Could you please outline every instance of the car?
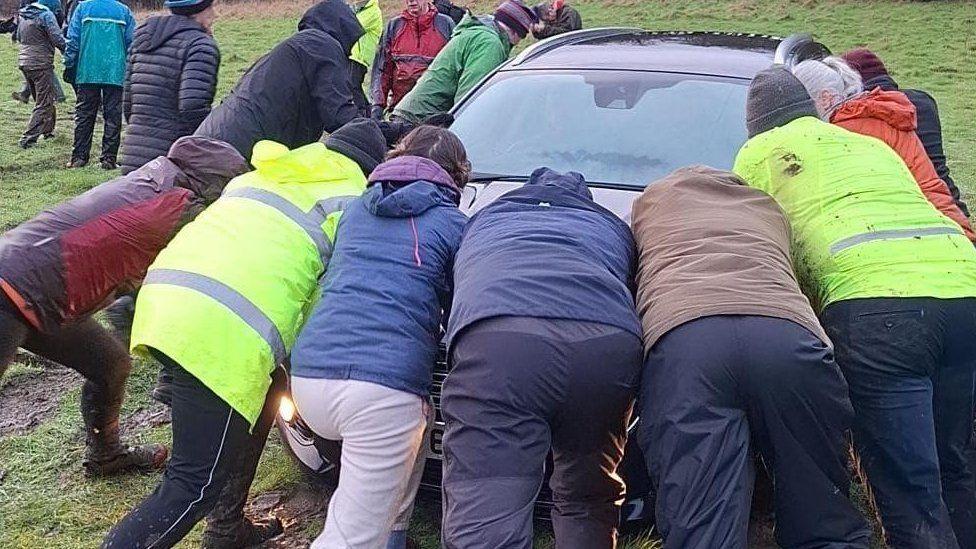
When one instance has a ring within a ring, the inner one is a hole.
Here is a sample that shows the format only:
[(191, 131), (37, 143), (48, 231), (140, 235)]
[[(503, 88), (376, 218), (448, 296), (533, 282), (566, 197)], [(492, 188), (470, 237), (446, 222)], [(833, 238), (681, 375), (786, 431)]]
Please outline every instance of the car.
[[(562, 34), (531, 46), (486, 77), (455, 105), (452, 129), (464, 143), (473, 167), (471, 180), (463, 192), (461, 209), (471, 215), (503, 194), (522, 185), (536, 167), (547, 166), (560, 171), (577, 171), (584, 175), (596, 200), (629, 223), (632, 202), (646, 185), (680, 167), (701, 163), (728, 170), (746, 138), (745, 108), (748, 85), (755, 74), (775, 63), (790, 65), (805, 59), (826, 57), (830, 50), (807, 34), (796, 34), (784, 39), (763, 35), (714, 32), (658, 32), (624, 28), (599, 28)], [(316, 437), (302, 422), (289, 399), (285, 398), (277, 422), (286, 446), (307, 472), (335, 483), (341, 444)], [(628, 486), (621, 520), (623, 529), (648, 526), (653, 518), (653, 490), (635, 437), (630, 437), (619, 472)], [(435, 369), (431, 396), (437, 413), (422, 487), (437, 491), (440, 485), (443, 424), (440, 414), (440, 390), (448, 374), (446, 352), (442, 348)], [(536, 513), (543, 518), (551, 506), (550, 493), (543, 487), (537, 499)], [(633, 418), (629, 431), (636, 429), (640, 419)]]

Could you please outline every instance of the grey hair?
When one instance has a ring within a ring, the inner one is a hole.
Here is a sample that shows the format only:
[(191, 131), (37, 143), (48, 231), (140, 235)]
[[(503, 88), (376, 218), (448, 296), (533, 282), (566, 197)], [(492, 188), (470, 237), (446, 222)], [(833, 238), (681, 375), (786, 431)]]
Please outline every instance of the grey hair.
[(822, 91), (829, 91), (838, 98), (835, 104), (828, 109), (830, 113), (847, 99), (863, 92), (863, 81), (859, 73), (848, 65), (842, 58), (835, 56), (829, 56), (821, 60), (806, 60), (793, 67), (792, 72), (803, 85), (812, 98), (816, 101)]

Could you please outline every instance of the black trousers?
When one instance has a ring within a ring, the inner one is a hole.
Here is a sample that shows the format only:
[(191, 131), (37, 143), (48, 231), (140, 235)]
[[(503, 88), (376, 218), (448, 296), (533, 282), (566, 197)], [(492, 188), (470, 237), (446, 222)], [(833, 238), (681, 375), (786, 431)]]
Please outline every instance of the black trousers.
[(230, 533), (238, 527), (243, 519), (243, 507), (276, 412), (285, 376), (276, 374), (261, 415), (252, 434), (246, 420), (190, 373), (161, 353), (153, 353), (172, 375), (172, 417), (173, 439), (172, 454), (162, 480), (153, 493), (113, 527), (101, 547), (117, 549), (167, 548), (176, 545), (209, 512), (207, 532)]
[(846, 432), (853, 418), (845, 383), (828, 347), (809, 331), (791, 321), (768, 317), (726, 315), (701, 318), (676, 327), (659, 339), (647, 355), (639, 400), (642, 425), (638, 439), (647, 459), (649, 472), (657, 488), (656, 518), (667, 549), (746, 549), (755, 472), (754, 452), (758, 451), (773, 476), (777, 543), (783, 548), (869, 548), (870, 530), (848, 497), (849, 487)]
[(976, 487), (968, 459), (973, 444), (973, 378), (976, 367), (976, 299), (893, 298), (848, 300), (829, 305), (823, 313), (824, 325), (835, 344), (837, 360), (849, 384), (851, 398), (856, 415), (855, 443), (875, 497), (892, 548), (976, 548)]
[(100, 107), (104, 121), (104, 128), (100, 160), (116, 162), (120, 145), (122, 120), (122, 106), (123, 90), (122, 86), (81, 84), (75, 87), (77, 99), (75, 118), (74, 144), (72, 152), (72, 160), (81, 160), (87, 162), (90, 158), (90, 152), (97, 115)]
[(479, 322), (464, 331), (452, 348), (453, 367), (443, 389), (442, 408), (445, 421), (443, 497), (443, 545), (448, 548), (532, 548), (532, 521), (534, 502), (543, 482), (547, 455), (552, 450), (553, 468), (550, 484), (553, 494), (552, 521), (557, 548), (597, 549), (614, 547), (624, 487), (616, 472), (623, 455), (640, 366), (641, 344), (638, 336), (611, 326), (576, 321), (505, 317)]
[(114, 455), (119, 451), (118, 418), (124, 395), (125, 385), (131, 369), (131, 361), (127, 349), (95, 320), (87, 319), (62, 328), (53, 333), (41, 333), (31, 327), (0, 289), (0, 378), (14, 358), (19, 347), (76, 371), (85, 378), (81, 395), (81, 410), (86, 428), (89, 456), (96, 458)]

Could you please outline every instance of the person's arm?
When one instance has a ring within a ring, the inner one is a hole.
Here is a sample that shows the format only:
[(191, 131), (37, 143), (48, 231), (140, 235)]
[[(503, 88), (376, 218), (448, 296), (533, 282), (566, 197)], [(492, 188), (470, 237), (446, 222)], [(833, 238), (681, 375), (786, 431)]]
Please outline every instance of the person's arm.
[(332, 132), (357, 117), (358, 111), (353, 99), (350, 83), (350, 61), (343, 53), (340, 46), (333, 41), (327, 49), (323, 48), (313, 54), (307, 51), (299, 52), (299, 55), (314, 55), (313, 59), (307, 60), (305, 64), (306, 70), (313, 72), (305, 78), (311, 87), (310, 94), (326, 132)]
[(131, 86), (132, 72), (134, 64), (131, 51), (128, 57), (123, 85), (123, 116), (126, 123), (128, 123), (131, 115)]
[(487, 35), (471, 43), (469, 49), (462, 59), (462, 65), (454, 98), (455, 104), (487, 75), (506, 61), (508, 55), (497, 42), (496, 38)]
[(387, 24), (381, 37), (371, 69), (370, 88), (369, 100), (373, 108), (386, 109), (389, 91), (389, 81), (392, 75), (392, 60), (389, 55), (389, 49), (396, 32), (395, 27), (396, 17)]
[(131, 11), (128, 7), (125, 7), (126, 13), (126, 22), (124, 32), (124, 42), (126, 51), (128, 51), (133, 40), (135, 31), (137, 24)]
[(64, 53), (64, 65), (67, 73), (69, 69), (73, 71), (77, 63), (81, 28), (81, 12), (79, 8), (75, 8), (70, 19), (68, 26), (68, 30), (66, 43), (66, 47)]
[(66, 45), (65, 39), (57, 22), (55, 15), (51, 12), (46, 12), (44, 15), (44, 28), (51, 42), (63, 55)]
[(220, 57), (220, 53), (215, 42), (210, 37), (199, 39), (192, 43), (188, 49), (180, 78), (178, 97), (178, 108), (181, 124), (186, 130), (194, 131), (210, 112), (216, 90)]

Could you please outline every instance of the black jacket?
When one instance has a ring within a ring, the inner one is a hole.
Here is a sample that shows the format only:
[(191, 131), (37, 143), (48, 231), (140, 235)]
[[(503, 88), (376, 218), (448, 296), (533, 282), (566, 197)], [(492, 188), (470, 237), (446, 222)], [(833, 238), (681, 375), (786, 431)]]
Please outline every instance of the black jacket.
[(352, 47), (364, 33), (354, 13), (342, 0), (324, 0), (308, 10), (299, 23), (299, 32), (283, 41), (249, 69), (222, 103), (216, 107), (198, 129), (197, 134), (230, 142), (245, 158), (250, 159), (254, 143), (265, 139), (272, 140), (293, 148), (315, 142), (321, 138), (323, 131), (332, 132), (357, 116), (350, 85), (349, 58)]
[(192, 134), (208, 114), (215, 94), (220, 57), (217, 45), (200, 24), (188, 17), (176, 14), (151, 18), (138, 27), (130, 50), (124, 90), (123, 109), (128, 124), (122, 149), (121, 165), (123, 174), (136, 169), (155, 158), (166, 154), (170, 147), (179, 137)]
[(907, 89), (901, 90), (893, 79), (887, 75), (880, 75), (863, 83), (865, 90), (870, 90), (876, 87), (880, 87), (884, 90), (893, 90), (902, 91), (916, 108), (917, 118), (917, 126), (916, 133), (922, 142), (926, 152), (936, 169), (938, 175), (947, 185), (956, 204), (968, 218), (970, 214), (968, 207), (965, 202), (961, 199), (960, 192), (950, 175), (943, 147), (941, 123), (936, 102), (932, 96), (922, 90)]

